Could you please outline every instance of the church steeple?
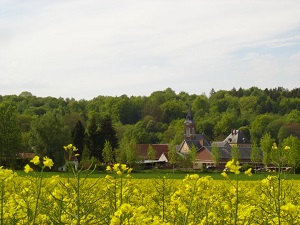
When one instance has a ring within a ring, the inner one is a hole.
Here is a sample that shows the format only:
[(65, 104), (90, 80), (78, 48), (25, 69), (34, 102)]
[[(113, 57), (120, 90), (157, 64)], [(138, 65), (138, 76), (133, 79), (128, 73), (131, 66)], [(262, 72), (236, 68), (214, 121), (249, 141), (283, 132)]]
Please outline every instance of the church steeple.
[(184, 138), (186, 140), (191, 140), (195, 139), (195, 135), (196, 125), (195, 121), (193, 119), (192, 114), (191, 107), (189, 104), (189, 106), (185, 122), (184, 123), (185, 127)]

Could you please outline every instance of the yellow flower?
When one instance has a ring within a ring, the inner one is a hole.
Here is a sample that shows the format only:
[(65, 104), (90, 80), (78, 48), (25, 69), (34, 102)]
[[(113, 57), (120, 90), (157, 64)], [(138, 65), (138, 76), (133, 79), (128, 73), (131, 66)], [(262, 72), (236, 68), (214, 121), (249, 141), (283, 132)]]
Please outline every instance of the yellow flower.
[(24, 170), (26, 173), (31, 172), (34, 170), (27, 164), (26, 164), (24, 168)]
[(245, 170), (245, 175), (252, 176), (252, 168), (249, 168), (246, 172)]
[(111, 166), (107, 166), (106, 169), (106, 171), (111, 171), (112, 170)]
[(43, 156), (43, 161), (44, 159), (43, 163), (45, 167), (49, 167), (51, 170), (51, 168), (54, 164), (55, 163), (51, 160), (53, 159), (51, 159), (46, 156), (44, 158)]
[(275, 142), (272, 147), (272, 149), (276, 149), (274, 150), (278, 149), (277, 144)]
[(35, 156), (30, 162), (35, 163), (33, 164), (38, 165), (40, 162), (39, 156)]
[(70, 144), (66, 146), (63, 146), (64, 150), (69, 151), (77, 151), (78, 149), (72, 144)]
[(76, 153), (78, 154), (75, 154), (76, 157), (80, 155), (81, 154)]
[(235, 163), (233, 158), (232, 160), (228, 161), (225, 167), (229, 169), (230, 172), (234, 172), (236, 174), (240, 174), (240, 171), (239, 171), (241, 167), (240, 165), (239, 167), (239, 163), (238, 161), (236, 162)]
[(290, 203), (286, 203), (288, 204), (282, 206), (281, 209), (284, 211), (286, 211), (291, 214), (297, 213), (297, 207), (294, 205)]
[(121, 176), (122, 174), (123, 173), (119, 170), (118, 172), (117, 170), (117, 175)]
[(126, 171), (128, 169), (126, 165), (127, 164), (121, 164), (121, 169), (122, 171)]
[(115, 172), (119, 170), (119, 168), (120, 164), (118, 163), (116, 164), (114, 164), (113, 168), (113, 172), (114, 170)]
[(229, 179), (229, 178), (226, 172), (222, 172), (221, 174), (224, 178)]
[(290, 150), (290, 146), (285, 146), (284, 150)]

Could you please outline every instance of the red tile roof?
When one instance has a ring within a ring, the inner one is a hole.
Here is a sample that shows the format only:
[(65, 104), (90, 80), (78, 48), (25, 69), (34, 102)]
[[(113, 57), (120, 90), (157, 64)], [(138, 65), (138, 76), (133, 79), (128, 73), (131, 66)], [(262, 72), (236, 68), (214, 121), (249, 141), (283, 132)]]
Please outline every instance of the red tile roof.
[(146, 160), (144, 159), (148, 159), (148, 155), (147, 154), (149, 146), (149, 145), (153, 147), (156, 152), (155, 160), (158, 160), (163, 153), (164, 153), (167, 158), (168, 154), (168, 144), (137, 144), (138, 153), (140, 158)]

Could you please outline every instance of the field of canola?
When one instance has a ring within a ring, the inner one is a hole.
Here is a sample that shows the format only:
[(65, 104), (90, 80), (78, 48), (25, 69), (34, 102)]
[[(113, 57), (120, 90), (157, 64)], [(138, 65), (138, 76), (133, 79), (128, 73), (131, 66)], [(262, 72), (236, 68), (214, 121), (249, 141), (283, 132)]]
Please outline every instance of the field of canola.
[[(284, 180), (277, 174), (271, 175), (260, 181), (239, 181), (239, 176), (247, 176), (235, 171), (236, 179), (228, 179), (224, 173), (224, 180), (212, 180), (209, 176), (201, 177), (196, 174), (187, 176), (182, 180), (169, 179), (165, 176), (158, 179), (136, 179), (130, 175), (131, 170), (125, 165), (116, 164), (112, 167), (107, 167), (108, 174), (105, 178), (95, 179), (88, 178), (88, 173), (83, 178), (80, 171), (73, 170), (69, 177), (54, 176), (50, 178), (44, 178), (39, 172), (32, 176), (21, 177), (12, 171), (1, 167), (0, 172), (0, 224), (105, 224), (109, 225), (126, 224), (142, 225), (147, 224), (172, 225), (181, 224), (221, 224), (300, 224), (300, 181)], [(45, 158), (44, 167), (53, 165)], [(25, 168), (26, 173), (31, 171), (30, 167)]]

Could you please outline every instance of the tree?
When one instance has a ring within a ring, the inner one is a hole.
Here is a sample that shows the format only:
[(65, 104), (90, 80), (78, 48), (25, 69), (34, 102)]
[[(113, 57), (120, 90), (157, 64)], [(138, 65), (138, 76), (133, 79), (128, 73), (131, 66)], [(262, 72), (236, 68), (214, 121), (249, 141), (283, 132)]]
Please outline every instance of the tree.
[(251, 148), (250, 157), (251, 163), (252, 161), (255, 165), (255, 170), (256, 168), (256, 164), (261, 161), (262, 155), (261, 156), (261, 151), (256, 144), (253, 144)]
[(113, 126), (111, 117), (107, 116), (105, 116), (103, 120), (100, 123), (99, 131), (100, 149), (100, 155), (102, 158), (102, 150), (104, 147), (106, 141), (110, 141), (109, 142), (114, 152), (118, 147), (118, 141), (116, 131)]
[(95, 115), (92, 115), (91, 119), (89, 121), (86, 132), (85, 137), (86, 135), (86, 144), (87, 148), (90, 153), (90, 157), (91, 156), (99, 160), (102, 156), (100, 146), (100, 135), (96, 121), (96, 119)]
[(239, 161), (239, 159), (241, 156), (240, 149), (236, 146), (232, 146), (231, 150), (231, 154), (232, 160), (233, 158), (235, 162)]
[(102, 151), (102, 156), (105, 163), (112, 163), (114, 162), (114, 158), (115, 158), (114, 152), (111, 145), (109, 141), (106, 140), (105, 143), (104, 147)]
[(42, 157), (47, 156), (52, 159), (53, 159), (55, 168), (62, 166), (65, 161), (65, 152), (62, 147), (70, 143), (70, 135), (68, 127), (63, 125), (62, 120), (60, 116), (50, 112), (49, 112), (33, 121), (31, 129), (31, 140), (30, 144), (33, 149), (37, 155)]
[(8, 104), (4, 103), (0, 104), (0, 165), (9, 166), (14, 166), (14, 162), (16, 162), (16, 155), (20, 149), (22, 139), (21, 134), (21, 132), (18, 125), (17, 116), (17, 112), (15, 108), (11, 105), (7, 103)]
[(251, 127), (250, 131), (251, 139), (252, 143), (254, 143), (258, 144), (260, 140), (264, 135), (266, 133), (267, 133), (266, 129), (271, 122), (278, 118), (278, 116), (270, 114), (262, 114), (264, 115), (259, 115), (251, 122), (250, 127)]
[(137, 162), (138, 158), (137, 147), (136, 143), (134, 139), (133, 139), (129, 141), (125, 147), (126, 163), (130, 166), (128, 167), (133, 167), (133, 165)]
[(168, 150), (169, 162), (173, 167), (173, 171), (175, 167), (175, 165), (179, 162), (180, 158), (179, 160), (180, 157), (176, 150), (176, 148), (174, 144), (172, 143), (170, 143), (168, 147)]
[(275, 141), (270, 135), (271, 134), (267, 133), (261, 138), (260, 143), (260, 147), (262, 151), (263, 155), (263, 162), (266, 167), (271, 161), (272, 160), (271, 155), (272, 146)]
[(197, 150), (195, 146), (193, 144), (191, 148), (190, 149), (190, 153), (189, 151), (188, 156), (190, 164), (194, 170), (194, 166), (196, 162), (197, 158), (196, 159), (197, 154)]
[(85, 129), (80, 120), (78, 120), (74, 129), (71, 134), (73, 141), (72, 140), (74, 147), (75, 145), (78, 150), (77, 153), (80, 155), (77, 157), (79, 162), (81, 161), (83, 151), (85, 143)]
[(120, 142), (118, 149), (116, 151), (116, 159), (118, 163), (123, 163), (127, 164), (131, 167), (133, 167), (135, 163), (139, 160), (138, 158), (137, 145), (135, 139), (133, 139), (123, 138)]
[(149, 144), (147, 151), (147, 156), (150, 161), (151, 159), (152, 170), (153, 168), (153, 160), (155, 160), (156, 155), (156, 151), (151, 144), (150, 146)]
[(287, 160), (288, 165), (292, 166), (294, 170), (294, 174), (295, 173), (295, 169), (300, 166), (300, 142), (298, 138), (292, 135), (291, 135), (283, 141), (283, 146), (289, 146), (289, 148), (286, 152)]
[(219, 147), (215, 144), (213, 144), (212, 147), (212, 152), (215, 165), (217, 167), (218, 164), (221, 156), (221, 153)]

